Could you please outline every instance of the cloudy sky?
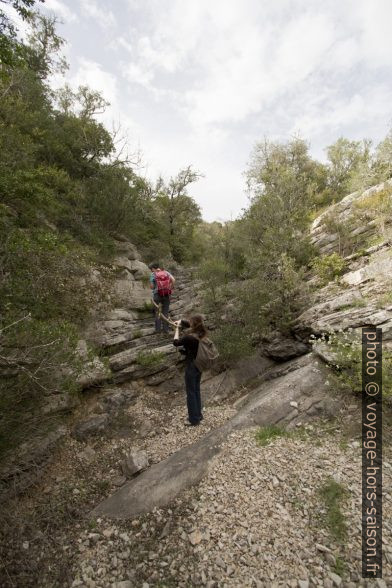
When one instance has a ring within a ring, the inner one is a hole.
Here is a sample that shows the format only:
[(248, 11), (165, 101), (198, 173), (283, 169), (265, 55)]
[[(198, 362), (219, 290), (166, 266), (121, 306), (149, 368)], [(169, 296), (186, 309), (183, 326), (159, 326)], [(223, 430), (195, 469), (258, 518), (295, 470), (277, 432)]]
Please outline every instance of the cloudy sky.
[(254, 144), (265, 137), (285, 141), (298, 132), (309, 141), (312, 155), (322, 160), (325, 156), (324, 149), (341, 135), (352, 139), (371, 138), (376, 142), (385, 136), (392, 120), (392, 2), (387, 0), (116, 0), (46, 0), (44, 9), (54, 12), (63, 22), (57, 30), (67, 40), (66, 55), (71, 68), (66, 76), (72, 85), (87, 84), (103, 93), (112, 105), (103, 116), (106, 125), (119, 121), (127, 131), (132, 149), (141, 148), (144, 166), (140, 174), (153, 178), (160, 174), (167, 178), (190, 163), (205, 175), (190, 191), (201, 206), (205, 220), (225, 220), (236, 217), (247, 203), (243, 173)]

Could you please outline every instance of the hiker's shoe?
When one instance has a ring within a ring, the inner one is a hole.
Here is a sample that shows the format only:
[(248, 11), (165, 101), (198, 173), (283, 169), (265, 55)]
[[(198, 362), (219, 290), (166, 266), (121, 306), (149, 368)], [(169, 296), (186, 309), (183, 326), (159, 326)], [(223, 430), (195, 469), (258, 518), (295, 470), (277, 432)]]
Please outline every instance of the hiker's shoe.
[(193, 426), (197, 426), (200, 425), (200, 421), (193, 423), (191, 423), (187, 421), (187, 422), (184, 423), (184, 426), (189, 427)]

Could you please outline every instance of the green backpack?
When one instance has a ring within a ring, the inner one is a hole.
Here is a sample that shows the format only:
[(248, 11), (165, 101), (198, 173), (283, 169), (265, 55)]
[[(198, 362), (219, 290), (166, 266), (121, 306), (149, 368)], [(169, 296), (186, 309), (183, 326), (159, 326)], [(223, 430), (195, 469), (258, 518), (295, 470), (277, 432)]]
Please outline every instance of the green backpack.
[(219, 353), (215, 345), (211, 340), (204, 336), (201, 340), (198, 336), (199, 344), (196, 358), (194, 361), (194, 363), (198, 369), (202, 372), (213, 368), (215, 363), (219, 356)]

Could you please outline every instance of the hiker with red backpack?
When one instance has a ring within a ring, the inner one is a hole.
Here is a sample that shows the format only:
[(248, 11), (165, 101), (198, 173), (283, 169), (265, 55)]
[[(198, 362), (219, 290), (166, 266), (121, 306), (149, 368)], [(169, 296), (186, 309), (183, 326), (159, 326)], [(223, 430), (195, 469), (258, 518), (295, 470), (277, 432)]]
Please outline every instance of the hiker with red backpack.
[[(175, 282), (174, 277), (167, 271), (159, 267), (159, 263), (153, 263), (148, 266), (152, 272), (150, 278), (150, 287), (152, 291), (153, 300), (158, 306), (161, 305), (161, 312), (163, 316), (168, 317), (170, 304), (170, 298)], [(165, 333), (169, 333), (169, 325), (165, 320), (161, 320), (158, 308), (155, 311), (155, 332), (160, 334), (161, 330)]]
[[(205, 326), (201, 315), (194, 315), (187, 321), (183, 319), (176, 322), (176, 328), (173, 342), (174, 346), (182, 348), (179, 351), (185, 355), (185, 385), (187, 398), (188, 420), (184, 426), (198, 426), (203, 418), (201, 402), (200, 384), (202, 371), (212, 368), (218, 356), (217, 350), (214, 344), (207, 336), (207, 330)], [(187, 333), (180, 337), (179, 332), (181, 327), (190, 329)]]

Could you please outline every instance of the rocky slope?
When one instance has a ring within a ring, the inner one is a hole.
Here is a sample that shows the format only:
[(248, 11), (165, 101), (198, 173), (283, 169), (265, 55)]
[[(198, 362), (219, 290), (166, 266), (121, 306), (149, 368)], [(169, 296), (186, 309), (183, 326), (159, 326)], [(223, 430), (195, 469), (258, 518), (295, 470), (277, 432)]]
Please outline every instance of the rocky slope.
[[(385, 191), (385, 183), (361, 193), (355, 193), (348, 196), (324, 213), (313, 222), (311, 233), (313, 242), (325, 254), (338, 253), (341, 247), (340, 234), (335, 232), (336, 224), (329, 226), (326, 220), (331, 213), (341, 222), (345, 222), (346, 240), (360, 236), (360, 241), (355, 243), (354, 252), (344, 258), (344, 270), (340, 276), (323, 286), (315, 277), (310, 282), (313, 292), (308, 307), (297, 320), (294, 330), (296, 337), (303, 341), (308, 341), (310, 336), (318, 337), (336, 333), (350, 333), (351, 340), (359, 344), (362, 327), (369, 325), (382, 328), (383, 332), (383, 346), (385, 351), (392, 350), (392, 236), (390, 232), (392, 225), (392, 214), (385, 215), (383, 232), (374, 218), (377, 214), (373, 212), (371, 216), (358, 215), (356, 206)], [(316, 345), (319, 354), (328, 362), (323, 345)], [(369, 247), (369, 240), (378, 241)], [(388, 197), (392, 202), (392, 193), (388, 193)]]
[[(366, 324), (382, 326), (387, 347), (391, 340), (392, 304), (387, 295), (390, 290), (391, 249), (388, 240), (346, 256), (343, 275), (323, 286), (313, 277), (311, 303), (296, 322), (291, 340), (275, 334), (252, 357), (217, 375), (204, 375), (202, 385), (205, 419), (200, 427), (190, 430), (183, 428), (185, 405), (181, 359), (167, 337), (155, 335), (147, 279), (149, 272), (131, 243), (118, 240), (118, 254), (112, 263), (117, 273), (110, 296), (110, 308), (98, 308), (85, 339), (102, 353), (92, 358), (81, 385), (85, 394), (66, 427), (55, 433), (63, 438), (51, 463), (46, 462), (45, 474), (22, 500), (10, 497), (5, 526), (23, 527), (4, 546), (4, 585), (75, 586), (126, 588), (156, 586), (196, 586), (315, 587), (392, 586), (390, 526), (392, 499), (387, 486), (392, 474), (388, 421), (385, 434), (388, 444), (385, 450), (385, 580), (375, 582), (360, 580), (358, 515), (360, 495), (359, 402), (355, 396), (343, 395), (333, 370), (328, 366), (335, 361), (319, 341), (309, 353), (309, 336), (319, 337), (344, 330), (356, 333)], [(344, 542), (339, 541), (325, 522), (326, 508), (319, 491), (331, 476), (348, 491), (342, 507), (348, 533)], [(172, 316), (178, 319), (199, 307), (193, 273), (176, 268), (177, 287), (171, 307)], [(313, 241), (326, 253), (340, 250), (340, 237), (333, 234), (324, 214), (312, 224)], [(275, 424), (293, 432), (262, 448), (255, 442), (255, 428)], [(352, 195), (334, 208), (347, 220), (360, 195)], [(370, 221), (367, 231), (355, 233), (373, 238), (377, 225)], [(141, 451), (145, 460), (140, 474), (132, 475)], [(50, 528), (50, 539), (45, 539), (42, 530)], [(49, 508), (61, 522), (55, 525)], [(81, 352), (87, 353), (87, 343), (81, 343)], [(19, 512), (17, 525), (11, 513)]]

